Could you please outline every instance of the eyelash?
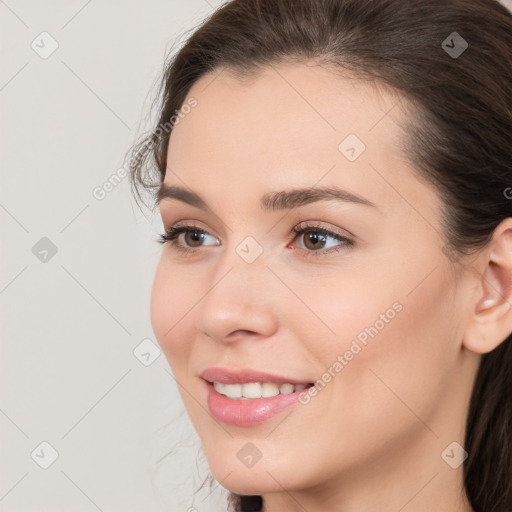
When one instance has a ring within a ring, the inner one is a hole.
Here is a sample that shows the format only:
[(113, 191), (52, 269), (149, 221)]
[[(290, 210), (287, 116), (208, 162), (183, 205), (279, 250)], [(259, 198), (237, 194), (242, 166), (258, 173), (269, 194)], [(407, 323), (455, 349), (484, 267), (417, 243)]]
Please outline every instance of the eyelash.
[[(341, 245), (333, 247), (326, 250), (319, 250), (315, 251), (301, 248), (299, 249), (314, 257), (329, 254), (336, 253), (346, 248), (354, 246), (354, 241), (348, 238), (321, 227), (312, 225), (304, 226), (299, 225), (291, 230), (290, 234), (294, 234), (294, 239), (301, 235), (309, 232), (316, 233), (333, 238), (344, 243)], [(178, 238), (180, 234), (194, 231), (201, 234), (211, 234), (206, 231), (198, 228), (197, 226), (187, 225), (175, 228), (174, 227), (159, 236), (157, 243), (162, 244), (170, 242), (172, 247), (179, 252), (188, 254), (196, 252), (201, 247), (193, 248), (189, 248), (179, 243)]]

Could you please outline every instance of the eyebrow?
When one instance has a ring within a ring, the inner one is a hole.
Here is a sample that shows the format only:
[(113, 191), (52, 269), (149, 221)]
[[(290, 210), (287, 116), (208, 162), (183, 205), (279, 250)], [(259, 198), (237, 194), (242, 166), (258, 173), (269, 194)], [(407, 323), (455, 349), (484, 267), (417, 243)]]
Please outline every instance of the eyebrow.
[[(377, 208), (375, 204), (363, 197), (337, 187), (311, 187), (309, 188), (294, 189), (287, 191), (272, 192), (263, 195), (260, 201), (260, 205), (263, 210), (268, 211), (288, 210), (323, 200), (334, 200), (359, 204)], [(210, 209), (206, 202), (196, 193), (177, 186), (170, 186), (166, 184), (162, 184), (158, 190), (157, 199), (158, 204), (165, 199), (174, 199), (206, 211)]]

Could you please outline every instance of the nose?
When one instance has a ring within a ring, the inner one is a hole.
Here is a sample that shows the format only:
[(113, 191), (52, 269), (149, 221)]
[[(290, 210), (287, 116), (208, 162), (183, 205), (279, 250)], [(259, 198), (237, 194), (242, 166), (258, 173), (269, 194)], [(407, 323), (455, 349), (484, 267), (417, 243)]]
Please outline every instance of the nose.
[(222, 264), (215, 268), (212, 272), (212, 277), (205, 287), (205, 292), (195, 311), (195, 324), (197, 329), (213, 340), (223, 343), (229, 343), (248, 338), (264, 338), (272, 336), (278, 328), (279, 293), (276, 288), (276, 280), (263, 261), (248, 263), (243, 260), (235, 253), (233, 257), (225, 258)]

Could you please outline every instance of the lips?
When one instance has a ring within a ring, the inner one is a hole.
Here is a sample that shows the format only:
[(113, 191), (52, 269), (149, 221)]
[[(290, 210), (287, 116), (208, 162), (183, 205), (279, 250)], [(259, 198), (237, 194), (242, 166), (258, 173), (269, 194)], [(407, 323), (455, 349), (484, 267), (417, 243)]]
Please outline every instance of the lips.
[(266, 382), (280, 384), (285, 384), (287, 383), (295, 385), (302, 384), (312, 384), (312, 381), (308, 380), (299, 380), (291, 377), (278, 375), (251, 369), (230, 370), (226, 368), (216, 367), (210, 367), (203, 371), (199, 376), (210, 383), (217, 382), (225, 384), (239, 384), (259, 382)]
[[(211, 414), (217, 421), (241, 427), (251, 427), (267, 421), (299, 403), (300, 394), (306, 392), (305, 388), (313, 386), (313, 381), (299, 379), (283, 375), (279, 375), (252, 369), (230, 369), (219, 367), (211, 367), (204, 370), (200, 375), (204, 382), (204, 399)], [(252, 383), (259, 383), (263, 386), (258, 393), (244, 388)], [(242, 384), (242, 390), (240, 395), (240, 389), (228, 389), (232, 388), (239, 388)], [(286, 388), (277, 390), (276, 385)], [(293, 389), (295, 385), (299, 389)], [(260, 394), (261, 396), (250, 396)], [(263, 387), (267, 388), (264, 392)]]
[(217, 421), (229, 425), (241, 427), (253, 427), (268, 421), (282, 413), (286, 410), (299, 404), (299, 397), (301, 392), (295, 392), (288, 394), (279, 394), (275, 396), (265, 398), (243, 399), (234, 399), (223, 395), (216, 391), (213, 384), (203, 381), (204, 389), (204, 399), (211, 414)]

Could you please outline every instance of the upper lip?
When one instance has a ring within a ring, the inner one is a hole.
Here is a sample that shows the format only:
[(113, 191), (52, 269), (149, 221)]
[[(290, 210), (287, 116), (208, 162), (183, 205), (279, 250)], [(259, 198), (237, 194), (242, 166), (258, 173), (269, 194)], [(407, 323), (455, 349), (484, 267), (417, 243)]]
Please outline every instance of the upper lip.
[(297, 384), (309, 384), (312, 382), (305, 380), (300, 380), (276, 375), (251, 369), (245, 369), (231, 370), (219, 367), (209, 367), (200, 374), (200, 377), (209, 382), (218, 382), (226, 384), (238, 384), (260, 382), (264, 382), (280, 384), (288, 383), (296, 385)]

